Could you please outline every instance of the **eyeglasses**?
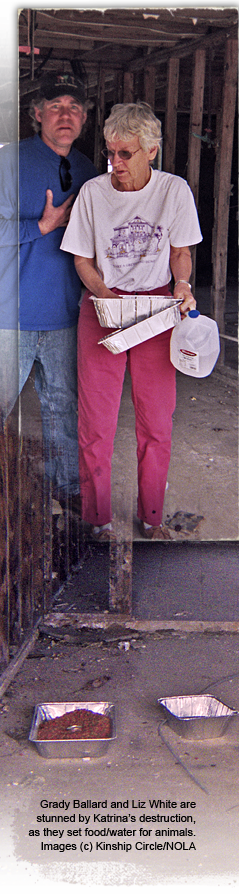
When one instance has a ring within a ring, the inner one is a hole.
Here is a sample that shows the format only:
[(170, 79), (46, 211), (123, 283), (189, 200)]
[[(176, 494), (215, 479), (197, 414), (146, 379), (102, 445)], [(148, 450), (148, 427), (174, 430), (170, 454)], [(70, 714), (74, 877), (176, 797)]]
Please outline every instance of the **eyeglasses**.
[(70, 171), (70, 167), (71, 167), (70, 163), (66, 158), (61, 156), (61, 159), (59, 168), (59, 172), (61, 187), (64, 193), (65, 192), (71, 187), (72, 183), (72, 177)]
[[(138, 149), (133, 152), (131, 152), (127, 150), (119, 150), (117, 154), (118, 154), (119, 158), (123, 160), (130, 160), (134, 154), (135, 154), (139, 151), (140, 151), (141, 147), (138, 148)], [(101, 154), (108, 160), (113, 161), (116, 152), (106, 148), (102, 150), (101, 149)]]

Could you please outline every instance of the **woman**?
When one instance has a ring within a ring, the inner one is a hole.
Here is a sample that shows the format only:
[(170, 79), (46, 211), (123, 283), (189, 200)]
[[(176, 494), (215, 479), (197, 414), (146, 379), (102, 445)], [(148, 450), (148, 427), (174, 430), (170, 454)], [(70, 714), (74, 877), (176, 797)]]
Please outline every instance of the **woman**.
[(112, 354), (97, 342), (111, 330), (101, 328), (90, 296), (109, 299), (117, 294), (153, 294), (172, 295), (168, 285), (174, 276), (173, 298), (181, 300), (180, 310), (183, 315), (196, 305), (189, 282), (191, 271), (190, 245), (200, 242), (202, 238), (193, 197), (187, 183), (179, 177), (151, 168), (161, 141), (161, 125), (147, 104), (139, 102), (135, 104), (118, 104), (113, 107), (104, 128), (106, 148), (102, 153), (111, 161), (112, 171), (84, 184), (74, 205), (61, 247), (74, 254), (76, 269), (87, 290), (83, 298), (78, 325), (78, 378), (79, 410), (78, 425), (80, 478), (82, 499), (82, 518), (92, 526), (92, 533), (98, 539), (109, 539), (111, 530), (111, 459), (126, 365), (130, 371), (136, 420), (138, 471), (138, 515), (141, 533), (148, 539), (171, 539), (162, 521), (163, 505), (171, 448), (172, 413), (175, 407), (175, 371), (170, 361), (169, 349), (171, 329), (120, 354)]

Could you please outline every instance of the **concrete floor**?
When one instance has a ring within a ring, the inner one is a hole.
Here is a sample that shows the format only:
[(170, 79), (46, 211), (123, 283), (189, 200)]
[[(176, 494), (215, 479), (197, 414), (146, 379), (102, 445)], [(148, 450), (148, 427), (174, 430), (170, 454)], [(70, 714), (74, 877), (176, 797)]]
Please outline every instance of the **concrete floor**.
[[(115, 445), (112, 480), (115, 528), (132, 526), (136, 563), (133, 567), (134, 609), (138, 619), (173, 618), (175, 623), (169, 631), (146, 632), (101, 630), (88, 635), (74, 623), (75, 611), (107, 607), (107, 568), (105, 547), (92, 554), (90, 565), (85, 564), (80, 586), (77, 576), (59, 591), (54, 611), (66, 609), (71, 617), (71, 632), (43, 628), (34, 647), (0, 701), (1, 870), (4, 881), (24, 886), (24, 890), (69, 891), (74, 883), (80, 890), (155, 887), (160, 890), (198, 891), (208, 881), (212, 890), (232, 891), (238, 889), (239, 863), (238, 787), (239, 783), (239, 723), (236, 715), (222, 738), (191, 741), (181, 738), (167, 725), (159, 729), (159, 710), (156, 699), (171, 695), (209, 693), (239, 711), (239, 635), (224, 633), (223, 620), (238, 620), (237, 540), (238, 536), (237, 485), (237, 373), (232, 367), (216, 368), (209, 380), (198, 380), (179, 375), (177, 407), (174, 418), (172, 453), (163, 517), (169, 522), (177, 512), (204, 515), (199, 525), (190, 532), (171, 528), (174, 542), (169, 545), (142, 543), (138, 535), (136, 502), (137, 498), (134, 421), (130, 397), (130, 380), (126, 378)], [(35, 704), (62, 701), (109, 701), (116, 706), (116, 738), (103, 758), (66, 760), (42, 758), (28, 739)], [(43, 828), (60, 829), (57, 823), (36, 820), (38, 815), (62, 813), (61, 807), (43, 807), (42, 802), (61, 804), (62, 799), (70, 802), (68, 814), (76, 816), (64, 829), (63, 841), (76, 843), (77, 851), (41, 850), (41, 843), (59, 842), (59, 836), (44, 835)], [(32, 376), (23, 393), (23, 424), (26, 435), (40, 435), (40, 418)], [(178, 811), (176, 849), (138, 849), (143, 844), (174, 844), (175, 838), (155, 834), (176, 828), (171, 819), (152, 819), (159, 809), (150, 805), (150, 799), (175, 802), (177, 807), (160, 807), (160, 813), (168, 817)], [(73, 800), (108, 802), (100, 811), (101, 817), (115, 812), (111, 802), (123, 802), (116, 812), (127, 819), (94, 819), (95, 808), (73, 809)], [(118, 831), (114, 841), (133, 844), (132, 849), (111, 851), (95, 848), (98, 841), (109, 843), (113, 840), (93, 833), (109, 828)], [(188, 633), (187, 624), (198, 616), (218, 621), (218, 633)], [(88, 815), (92, 835), (86, 838), (82, 816)], [(82, 847), (89, 841), (94, 844), (91, 852)], [(67, 837), (67, 829), (75, 830), (75, 837)], [(176, 629), (177, 618), (187, 626)], [(29, 830), (40, 831), (40, 836), (29, 835)], [(133, 835), (117, 835), (128, 829)], [(181, 834), (193, 830), (193, 837)]]
[[(104, 635), (96, 642), (84, 642), (80, 632), (79, 641), (41, 636), (1, 701), (0, 712), (1, 867), (2, 878), (9, 883), (15, 881), (27, 890), (71, 891), (71, 885), (77, 885), (79, 891), (101, 889), (156, 887), (160, 890), (196, 890), (208, 882), (213, 890), (237, 890), (239, 878), (238, 850), (239, 846), (238, 804), (239, 776), (239, 723), (237, 714), (222, 737), (195, 741), (182, 738), (166, 724), (158, 734), (161, 717), (156, 699), (171, 695), (208, 693), (239, 711), (239, 636), (165, 633), (122, 638)], [(34, 705), (56, 701), (114, 703), (116, 710), (116, 737), (103, 757), (64, 759), (42, 757), (28, 740)], [(112, 843), (109, 832), (103, 838), (102, 829), (117, 831), (116, 843), (132, 845), (132, 850), (96, 850), (97, 842)], [(41, 844), (59, 843), (58, 829), (64, 830), (63, 843), (76, 843), (77, 851), (41, 850)], [(72, 817), (68, 825), (49, 820), (49, 816), (66, 814)], [(176, 842), (176, 849), (153, 849), (155, 845)], [(158, 807), (150, 805), (151, 798), (172, 803)], [(85, 835), (85, 816), (89, 816), (90, 837)], [(89, 801), (103, 801), (102, 807), (95, 809)], [(73, 801), (88, 801), (88, 806), (75, 806)], [(177, 829), (176, 839), (169, 836), (167, 830)], [(67, 837), (67, 829), (75, 830), (75, 837)], [(70, 802), (68, 809), (62, 809), (62, 800)], [(154, 845), (151, 849), (142, 849), (142, 843)], [(90, 842), (92, 852), (82, 849)], [(111, 802), (122, 802), (116, 809)]]

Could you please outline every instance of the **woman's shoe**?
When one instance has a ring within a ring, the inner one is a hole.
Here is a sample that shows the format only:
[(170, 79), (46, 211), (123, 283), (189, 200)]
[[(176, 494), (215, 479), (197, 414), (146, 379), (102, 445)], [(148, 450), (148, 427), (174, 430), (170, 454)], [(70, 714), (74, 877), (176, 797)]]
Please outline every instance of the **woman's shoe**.
[(145, 523), (142, 521), (140, 521), (140, 532), (143, 537), (150, 540), (170, 540), (172, 539), (169, 532), (164, 524), (161, 524), (157, 526), (145, 526)]
[(111, 523), (108, 524), (100, 526), (91, 526), (90, 532), (90, 536), (92, 540), (99, 542), (109, 542), (116, 538), (113, 532)]

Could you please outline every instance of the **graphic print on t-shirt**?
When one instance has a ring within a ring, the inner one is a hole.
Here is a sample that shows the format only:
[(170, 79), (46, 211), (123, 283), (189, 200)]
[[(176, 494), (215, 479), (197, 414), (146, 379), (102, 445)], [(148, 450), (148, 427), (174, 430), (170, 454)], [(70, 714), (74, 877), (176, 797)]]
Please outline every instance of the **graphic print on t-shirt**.
[(73, 206), (70, 220), (65, 232), (61, 246), (64, 250), (86, 258), (94, 258), (97, 271), (110, 290), (116, 286), (123, 292), (154, 290), (162, 287), (171, 281), (170, 254), (170, 246), (179, 247), (197, 244), (202, 238), (193, 195), (186, 181), (181, 178), (162, 171), (152, 170), (151, 179), (142, 190), (132, 191), (118, 191), (113, 188), (110, 175), (103, 174), (83, 185)]
[(137, 260), (149, 254), (156, 254), (159, 250), (159, 244), (163, 235), (163, 231), (160, 226), (154, 227), (148, 222), (137, 216), (132, 220), (118, 227), (114, 228), (114, 235), (111, 239), (111, 248), (107, 248), (107, 258), (129, 258), (130, 266), (133, 259)]

